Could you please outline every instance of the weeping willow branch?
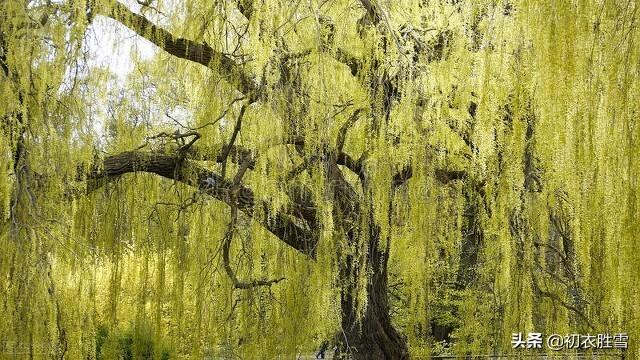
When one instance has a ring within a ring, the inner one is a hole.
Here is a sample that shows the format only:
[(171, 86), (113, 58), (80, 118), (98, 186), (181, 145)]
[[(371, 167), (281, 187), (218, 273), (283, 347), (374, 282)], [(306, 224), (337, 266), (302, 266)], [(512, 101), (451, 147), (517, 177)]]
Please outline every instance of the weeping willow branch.
[(247, 95), (256, 93), (258, 89), (254, 76), (247, 72), (229, 56), (215, 50), (205, 43), (200, 43), (195, 41), (177, 37), (170, 32), (156, 25), (143, 16), (133, 12), (120, 2), (112, 0), (108, 2), (107, 6), (98, 8), (96, 13), (110, 18), (124, 25), (173, 56), (203, 65), (217, 72), (239, 91)]
[(455, 170), (439, 169), (435, 169), (435, 176), (437, 180), (444, 184), (446, 184), (452, 181), (464, 179), (466, 175), (466, 171), (462, 170)]
[[(230, 203), (230, 222), (223, 238), (222, 248), (223, 258), (223, 265), (228, 276), (232, 281), (236, 289), (249, 289), (260, 286), (269, 286), (285, 279), (286, 278), (282, 278), (270, 280), (255, 280), (248, 282), (239, 281), (230, 264), (230, 250), (231, 244), (236, 227), (238, 214), (235, 202)], [(231, 189), (232, 196), (235, 197), (247, 168), (246, 164), (243, 164), (240, 168), (235, 176)]]
[(393, 176), (392, 181), (393, 188), (399, 187), (400, 186), (406, 183), (413, 175), (413, 170), (412, 166), (405, 166), (401, 171), (397, 173)]
[[(170, 134), (165, 132), (162, 132), (156, 135), (147, 138), (144, 144), (140, 145), (137, 149), (139, 150), (147, 146), (150, 140), (161, 139), (169, 139), (173, 140), (178, 144), (180, 152), (184, 152), (188, 150), (196, 141), (200, 139), (201, 135), (196, 131), (191, 130), (187, 132), (183, 133), (176, 131)], [(187, 138), (192, 138), (188, 143), (184, 140)]]
[(380, 10), (375, 2), (376, 1), (368, 0), (360, 0), (360, 2), (365, 9), (367, 14), (367, 15), (373, 23), (373, 24), (377, 25), (382, 19), (381, 11)]
[(237, 8), (243, 15), (247, 20), (250, 20), (252, 15), (253, 15), (254, 7), (253, 0), (235, 0), (236, 6)]
[(232, 146), (234, 146), (237, 138), (238, 133), (239, 133), (242, 126), (242, 120), (246, 111), (248, 103), (242, 104), (242, 106), (235, 125), (231, 138), (228, 143), (225, 147), (222, 156), (222, 169), (221, 173), (224, 178), (226, 174), (226, 170), (227, 160)]
[(595, 327), (591, 321), (585, 313), (576, 307), (570, 304), (565, 301), (558, 295), (549, 291), (543, 290), (540, 286), (534, 274), (532, 272), (532, 282), (534, 290), (541, 296), (546, 297), (559, 304), (568, 310), (572, 311), (575, 314), (592, 330), (595, 330)]
[[(216, 199), (236, 207), (252, 218), (256, 210), (260, 209), (264, 216), (257, 219), (262, 226), (288, 245), (311, 258), (315, 258), (315, 251), (319, 236), (317, 228), (298, 225), (291, 217), (296, 218), (292, 208), (290, 213), (285, 211), (275, 212), (270, 209), (266, 202), (256, 200), (254, 192), (240, 182), (234, 187), (232, 182), (213, 172), (185, 159), (178, 154), (169, 155), (152, 152), (138, 151), (129, 151), (104, 158), (101, 170), (93, 172), (87, 176), (88, 183), (88, 191), (92, 191), (102, 186), (123, 174), (140, 172), (151, 173), (189, 185)], [(310, 203), (297, 203), (294, 208), (315, 209), (314, 205)], [(306, 201), (301, 197), (291, 199), (293, 203)], [(311, 217), (303, 219), (305, 223), (309, 222)], [(247, 169), (250, 163), (246, 163)]]
[(358, 76), (363, 66), (363, 61), (349, 53), (347, 50), (341, 48), (337, 48), (333, 56), (336, 60), (349, 67), (352, 76)]
[(337, 157), (337, 164), (342, 165), (346, 167), (360, 178), (360, 180), (364, 180), (364, 173), (362, 165), (362, 158), (358, 160), (354, 160), (350, 155), (344, 152), (340, 152)]
[(336, 142), (338, 151), (340, 152), (343, 150), (345, 143), (348, 130), (352, 127), (359, 118), (361, 113), (365, 110), (361, 108), (356, 110), (342, 126), (339, 131)]
[(316, 163), (320, 160), (318, 156), (311, 156), (311, 157), (303, 159), (302, 163), (293, 169), (285, 176), (285, 180), (288, 182), (292, 181), (294, 179), (299, 175), (309, 169), (312, 165)]

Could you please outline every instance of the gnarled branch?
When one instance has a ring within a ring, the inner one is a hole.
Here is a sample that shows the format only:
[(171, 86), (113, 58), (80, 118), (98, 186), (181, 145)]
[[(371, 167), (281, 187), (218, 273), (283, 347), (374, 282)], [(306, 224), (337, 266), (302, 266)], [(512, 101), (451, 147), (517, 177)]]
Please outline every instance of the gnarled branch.
[[(265, 228), (288, 245), (311, 258), (315, 258), (315, 251), (319, 236), (318, 229), (308, 228), (299, 225), (292, 219), (295, 215), (284, 212), (273, 212), (266, 203), (256, 199), (252, 190), (242, 184), (238, 184), (237, 188), (232, 195), (233, 183), (215, 173), (177, 155), (169, 155), (151, 152), (139, 151), (127, 151), (104, 159), (102, 169), (89, 174), (89, 191), (94, 190), (114, 178), (127, 173), (143, 172), (156, 174), (165, 178), (175, 180), (196, 188), (208, 195), (227, 204), (235, 206), (249, 216), (254, 216), (256, 210), (261, 209), (265, 215), (258, 220)], [(297, 203), (296, 208), (304, 205)], [(308, 204), (304, 206), (312, 206)]]
[[(238, 213), (238, 208), (233, 200), (230, 204), (230, 221), (223, 237), (222, 244), (223, 266), (227, 275), (233, 283), (235, 288), (240, 289), (249, 289), (260, 286), (269, 286), (285, 279), (286, 278), (282, 278), (270, 280), (255, 280), (248, 282), (240, 281), (237, 277), (231, 266), (230, 259), (230, 253), (231, 243), (236, 229)], [(239, 188), (240, 182), (246, 170), (246, 166), (242, 166), (234, 178), (231, 190), (232, 196)]]
[(198, 63), (216, 71), (229, 82), (239, 91), (247, 95), (256, 93), (258, 89), (257, 83), (252, 75), (247, 72), (229, 56), (215, 50), (206, 44), (175, 36), (170, 32), (154, 24), (145, 17), (130, 10), (124, 5), (117, 1), (109, 1), (107, 7), (97, 8), (98, 14), (108, 17), (124, 25), (173, 56)]

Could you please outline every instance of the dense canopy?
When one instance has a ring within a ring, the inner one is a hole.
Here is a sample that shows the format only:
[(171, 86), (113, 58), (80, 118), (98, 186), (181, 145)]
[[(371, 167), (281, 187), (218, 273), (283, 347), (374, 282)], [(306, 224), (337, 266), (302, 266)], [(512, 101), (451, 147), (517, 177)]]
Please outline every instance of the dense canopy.
[(256, 359), (291, 358), (323, 349), (357, 359), (398, 359), (448, 355), (532, 354), (549, 350), (513, 350), (512, 333), (572, 334), (628, 333), (630, 358), (640, 357), (640, 183), (640, 31), (637, 1), (439, 0), (225, 0), (217, 1), (121, 0), (0, 1), (0, 313), (0, 357), (74, 359)]

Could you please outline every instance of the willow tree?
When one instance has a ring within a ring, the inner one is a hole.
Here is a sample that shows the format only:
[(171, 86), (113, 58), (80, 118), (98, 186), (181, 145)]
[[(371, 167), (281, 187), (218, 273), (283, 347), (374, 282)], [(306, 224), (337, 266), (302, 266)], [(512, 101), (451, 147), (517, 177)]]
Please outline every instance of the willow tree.
[[(136, 356), (141, 358), (222, 356), (256, 358), (307, 351), (325, 340), (336, 341), (341, 354), (355, 358), (403, 359), (413, 355), (510, 353), (511, 332), (624, 332), (638, 337), (639, 281), (632, 271), (640, 266), (633, 237), (638, 227), (637, 175), (639, 66), (637, 4), (612, 2), (446, 1), (302, 1), (128, 2), (100, 1), (5, 1), (2, 5), (2, 166), (3, 224), (2, 291), (7, 318), (1, 323), (2, 351), (70, 358)], [(158, 50), (150, 59), (132, 57), (134, 68), (124, 81), (88, 61), (91, 33), (126, 29)], [(124, 320), (134, 323), (134, 350), (115, 335)], [(224, 343), (227, 352), (212, 352), (211, 347)]]

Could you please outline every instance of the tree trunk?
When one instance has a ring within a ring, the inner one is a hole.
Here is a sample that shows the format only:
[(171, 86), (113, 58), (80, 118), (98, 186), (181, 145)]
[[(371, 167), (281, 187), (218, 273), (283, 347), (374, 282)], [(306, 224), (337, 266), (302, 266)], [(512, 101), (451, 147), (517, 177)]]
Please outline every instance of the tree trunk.
[[(380, 231), (378, 226), (372, 224), (370, 233), (369, 246), (369, 251), (367, 255), (367, 264), (372, 273), (367, 286), (367, 302), (364, 314), (360, 320), (357, 319), (357, 310), (354, 300), (355, 288), (351, 286), (344, 287), (341, 294), (342, 324), (343, 333), (339, 335), (340, 351), (343, 357), (357, 359), (409, 359), (407, 342), (394, 327), (391, 322), (387, 292), (387, 271), (388, 249), (384, 252), (380, 248)], [(352, 257), (348, 257), (341, 271), (344, 276), (351, 277), (357, 276), (357, 272), (352, 271)]]

